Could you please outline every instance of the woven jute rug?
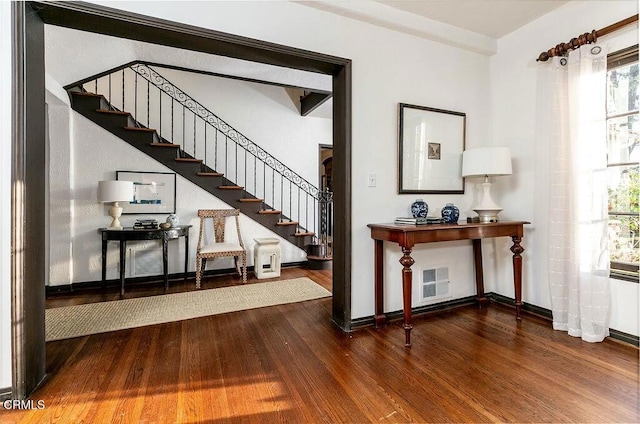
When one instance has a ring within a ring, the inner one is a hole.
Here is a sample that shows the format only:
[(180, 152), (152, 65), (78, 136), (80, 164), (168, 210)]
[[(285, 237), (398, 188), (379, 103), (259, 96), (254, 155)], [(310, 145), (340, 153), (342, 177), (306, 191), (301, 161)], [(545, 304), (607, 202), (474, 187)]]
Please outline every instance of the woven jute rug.
[(250, 309), (317, 299), (331, 296), (330, 292), (307, 277), (294, 279), (180, 293), (55, 308), (45, 310), (46, 341), (51, 341), (131, 328), (189, 319), (206, 316)]

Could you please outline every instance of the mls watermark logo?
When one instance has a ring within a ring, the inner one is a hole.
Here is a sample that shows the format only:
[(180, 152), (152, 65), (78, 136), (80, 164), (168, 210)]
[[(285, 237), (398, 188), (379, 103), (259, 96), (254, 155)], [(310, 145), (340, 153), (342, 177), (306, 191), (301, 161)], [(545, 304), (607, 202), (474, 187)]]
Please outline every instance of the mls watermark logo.
[(3, 409), (8, 410), (40, 410), (45, 409), (45, 404), (44, 400), (6, 400), (2, 402)]

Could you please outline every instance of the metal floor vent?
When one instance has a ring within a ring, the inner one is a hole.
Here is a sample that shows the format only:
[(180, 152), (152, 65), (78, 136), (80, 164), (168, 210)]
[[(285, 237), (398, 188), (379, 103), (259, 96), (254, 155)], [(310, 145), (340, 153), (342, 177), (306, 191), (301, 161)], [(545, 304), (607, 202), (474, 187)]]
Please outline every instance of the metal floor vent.
[(449, 267), (436, 267), (438, 268), (423, 269), (421, 274), (422, 276), (420, 291), (420, 302), (430, 302), (432, 301), (451, 297), (449, 275)]

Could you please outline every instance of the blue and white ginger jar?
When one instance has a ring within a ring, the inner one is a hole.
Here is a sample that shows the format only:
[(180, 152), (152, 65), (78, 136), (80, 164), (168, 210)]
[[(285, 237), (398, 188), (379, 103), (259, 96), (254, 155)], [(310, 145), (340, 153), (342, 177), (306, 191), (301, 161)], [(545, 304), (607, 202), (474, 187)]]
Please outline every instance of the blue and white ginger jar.
[(459, 210), (455, 205), (451, 203), (447, 203), (442, 209), (441, 213), (442, 217), (445, 221), (445, 223), (457, 223), (459, 218)]
[(412, 203), (411, 208), (411, 212), (414, 218), (426, 218), (428, 213), (428, 206), (426, 202), (425, 202), (421, 199), (417, 199), (416, 201)]
[(178, 225), (179, 221), (179, 220), (176, 214), (170, 214), (165, 221), (171, 225), (171, 227), (175, 227)]

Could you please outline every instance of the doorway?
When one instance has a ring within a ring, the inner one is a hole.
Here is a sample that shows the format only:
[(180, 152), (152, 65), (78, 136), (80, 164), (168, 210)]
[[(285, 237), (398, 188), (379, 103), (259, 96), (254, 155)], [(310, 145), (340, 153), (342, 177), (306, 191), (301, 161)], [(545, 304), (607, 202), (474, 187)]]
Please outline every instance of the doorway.
[(12, 192), (12, 234), (13, 246), (11, 287), (12, 291), (13, 399), (24, 399), (43, 381), (45, 369), (44, 312), (44, 289), (45, 261), (26, 261), (27, 258), (43, 257), (46, 229), (45, 210), (42, 206), (46, 187), (43, 153), (46, 149), (44, 105), (44, 23), (213, 54), (332, 75), (333, 83), (333, 135), (335, 154), (332, 165), (335, 179), (332, 184), (336, 201), (334, 232), (335, 243), (333, 277), (332, 321), (345, 331), (351, 330), (351, 189), (349, 184), (351, 171), (351, 60), (317, 53), (121, 11), (97, 5), (77, 3), (14, 2), (11, 7), (14, 25), (13, 42), (14, 85), (13, 152), (12, 186), (21, 188)]

